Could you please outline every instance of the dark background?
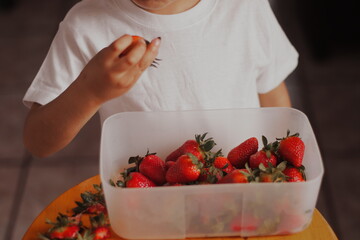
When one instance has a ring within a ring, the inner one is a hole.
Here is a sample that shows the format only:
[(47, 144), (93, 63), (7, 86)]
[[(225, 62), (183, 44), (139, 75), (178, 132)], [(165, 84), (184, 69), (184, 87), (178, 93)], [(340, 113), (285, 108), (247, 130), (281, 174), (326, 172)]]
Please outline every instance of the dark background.
[[(312, 0), (272, 0), (271, 3), (280, 23), (291, 41), (300, 54), (298, 67), (286, 80), (294, 107), (302, 111), (308, 116), (318, 140), (325, 167), (325, 174), (318, 201), (317, 207), (333, 228), (339, 239), (350, 240), (360, 239), (359, 221), (360, 217), (360, 191), (358, 178), (360, 166), (360, 133), (359, 129), (360, 117), (359, 113), (360, 95), (360, 10), (354, 1)], [(22, 104), (22, 98), (38, 70), (46, 54), (59, 23), (69, 9), (75, 4), (78, 0), (0, 0), (0, 175), (0, 239), (17, 240), (21, 238), (28, 227), (41, 210), (65, 190), (98, 173), (98, 153), (100, 134), (99, 119), (97, 115), (90, 121), (71, 144), (64, 150), (46, 159), (33, 158), (24, 148), (22, 142), (22, 129), (27, 110)]]

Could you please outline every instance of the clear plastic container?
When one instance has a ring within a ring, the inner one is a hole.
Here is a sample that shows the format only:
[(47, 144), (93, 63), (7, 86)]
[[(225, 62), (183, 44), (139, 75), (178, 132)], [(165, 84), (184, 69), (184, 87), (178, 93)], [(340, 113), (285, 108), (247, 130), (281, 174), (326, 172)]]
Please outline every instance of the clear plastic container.
[[(321, 157), (314, 133), (306, 115), (299, 111), (291, 108), (256, 108), (252, 109), (240, 109), (166, 112), (138, 112), (120, 113), (112, 116), (103, 123), (101, 140), (100, 163), (100, 173), (110, 220), (113, 231), (123, 238), (134, 239), (180, 239), (188, 237), (251, 236), (273, 235), (295, 233), (303, 230), (310, 224), (317, 199), (324, 171)], [(306, 169), (307, 181), (298, 183), (261, 183), (239, 184), (220, 184), (167, 187), (157, 187), (144, 189), (116, 188), (109, 184), (108, 180), (128, 166), (127, 160), (130, 156), (145, 155), (147, 148), (164, 159), (172, 151), (178, 147), (187, 139), (194, 139), (194, 135), (208, 132), (207, 137), (213, 137), (217, 144), (213, 150), (222, 149), (225, 155), (234, 147), (250, 137), (257, 137), (261, 148), (261, 136), (265, 135), (269, 141), (274, 141), (276, 137), (284, 137), (288, 128), (292, 133), (299, 132), (306, 147), (303, 163)]]

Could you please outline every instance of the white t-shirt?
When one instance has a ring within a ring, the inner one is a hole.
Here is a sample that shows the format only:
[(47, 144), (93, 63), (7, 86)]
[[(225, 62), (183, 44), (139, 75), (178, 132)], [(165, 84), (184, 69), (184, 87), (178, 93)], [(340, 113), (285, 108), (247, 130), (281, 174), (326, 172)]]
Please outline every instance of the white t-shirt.
[(87, 63), (96, 53), (124, 34), (138, 35), (150, 40), (158, 36), (162, 39), (158, 56), (161, 60), (158, 68), (151, 67), (147, 69), (131, 90), (124, 95), (109, 101), (98, 110), (102, 121), (112, 114), (129, 111), (165, 111), (259, 107), (258, 93), (265, 93), (278, 86), (297, 65), (298, 54), (287, 38), (277, 21), (267, 0), (203, 0), (190, 10), (175, 15), (158, 15), (142, 10), (129, 0), (82, 0), (73, 7), (62, 22), (45, 59), (38, 73), (22, 100), (29, 107), (33, 101), (44, 105), (56, 98), (74, 81)]

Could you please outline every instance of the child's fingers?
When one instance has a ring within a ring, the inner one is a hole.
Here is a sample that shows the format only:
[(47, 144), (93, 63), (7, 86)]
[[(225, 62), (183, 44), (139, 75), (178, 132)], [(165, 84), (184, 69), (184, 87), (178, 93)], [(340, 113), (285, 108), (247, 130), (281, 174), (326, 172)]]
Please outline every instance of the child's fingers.
[(119, 70), (133, 66), (137, 64), (143, 58), (144, 54), (146, 51), (146, 44), (144, 40), (142, 39), (141, 39), (137, 41), (126, 54), (120, 57), (116, 64), (119, 68)]
[(152, 64), (152, 63), (155, 59), (158, 53), (159, 46), (161, 41), (160, 38), (156, 38), (154, 39), (153, 39), (147, 48), (147, 50), (142, 58), (139, 63), (139, 68), (143, 71)]
[(113, 58), (117, 59), (122, 52), (132, 44), (132, 36), (128, 35), (123, 35), (123, 36), (117, 39), (109, 45), (107, 49), (112, 56)]

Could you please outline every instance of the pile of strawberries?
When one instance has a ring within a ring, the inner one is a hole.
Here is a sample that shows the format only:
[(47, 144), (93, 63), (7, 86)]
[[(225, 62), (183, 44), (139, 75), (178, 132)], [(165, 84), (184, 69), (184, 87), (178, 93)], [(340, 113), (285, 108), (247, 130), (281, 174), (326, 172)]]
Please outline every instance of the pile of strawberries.
[(306, 180), (304, 171), (305, 169), (302, 164), (305, 148), (304, 143), (297, 133), (290, 135), (289, 129), (286, 136), (269, 143), (266, 137), (262, 136), (263, 147), (259, 150), (259, 144), (257, 138), (252, 137), (242, 142), (229, 151), (226, 157), (222, 152), (222, 148), (216, 152), (212, 150), (216, 144), (213, 138), (206, 138), (207, 133), (200, 135), (195, 135), (195, 139), (191, 139), (187, 140), (180, 146), (168, 155), (164, 160), (154, 153), (147, 152), (144, 156), (139, 156), (130, 157), (128, 162), (131, 166), (123, 171), (116, 181), (110, 179), (110, 183), (114, 186), (132, 188), (137, 188), (161, 186), (174, 186), (202, 184), (242, 183), (257, 182), (301, 182)]
[[(56, 240), (60, 239), (73, 240), (105, 240), (111, 238), (111, 232), (103, 191), (101, 185), (94, 185), (95, 192), (87, 191), (81, 194), (82, 201), (76, 201), (77, 207), (73, 208), (70, 215), (60, 213), (54, 223), (47, 219), (46, 223), (52, 226), (48, 231), (39, 235), (39, 238), (45, 240)], [(90, 221), (89, 226), (85, 226), (84, 222)]]
[[(163, 186), (174, 186), (202, 184), (246, 183), (253, 182), (301, 182), (306, 180), (302, 163), (304, 154), (305, 146), (298, 133), (291, 135), (287, 130), (287, 136), (280, 138), (276, 138), (274, 142), (269, 143), (266, 137), (262, 136), (263, 146), (259, 149), (258, 139), (254, 137), (247, 139), (234, 147), (224, 156), (221, 149), (217, 151), (213, 151), (216, 144), (213, 138), (206, 138), (207, 133), (200, 135), (195, 135), (195, 139), (186, 140), (183, 144), (173, 151), (163, 160), (154, 153), (147, 152), (144, 156), (129, 157), (129, 168), (125, 169), (116, 180), (110, 180), (112, 186), (133, 188)], [(87, 240), (96, 240), (107, 239), (111, 237), (110, 225), (103, 192), (101, 185), (94, 185), (96, 192), (85, 192), (81, 194), (82, 201), (76, 201), (77, 206), (70, 211), (71, 215), (59, 213), (55, 222), (47, 221), (51, 226), (47, 232), (41, 234), (40, 238), (46, 240), (68, 239)], [(259, 217), (248, 209), (246, 215), (247, 222), (241, 222), (242, 217), (236, 212), (230, 211), (228, 224), (221, 225), (227, 231), (259, 231), (263, 229), (268, 230), (270, 220), (272, 224), (269, 233), (275, 229), (282, 234), (290, 229), (295, 229), (304, 223), (303, 214), (294, 214), (288, 209), (280, 212), (281, 221), (269, 219), (263, 227)], [(212, 223), (206, 216), (204, 222), (197, 222), (192, 225), (198, 228), (219, 228), (219, 223)], [(279, 205), (287, 206), (284, 199), (279, 201)]]

